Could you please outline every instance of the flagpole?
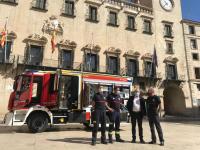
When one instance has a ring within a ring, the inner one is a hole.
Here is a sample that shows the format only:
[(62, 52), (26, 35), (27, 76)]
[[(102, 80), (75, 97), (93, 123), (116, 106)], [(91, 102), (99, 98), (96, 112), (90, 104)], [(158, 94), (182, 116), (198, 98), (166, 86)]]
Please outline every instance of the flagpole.
[(5, 38), (5, 51), (4, 60), (6, 63), (7, 58), (6, 54), (7, 56), (7, 33), (8, 35), (7, 29), (8, 17), (6, 17), (5, 30), (6, 35)]

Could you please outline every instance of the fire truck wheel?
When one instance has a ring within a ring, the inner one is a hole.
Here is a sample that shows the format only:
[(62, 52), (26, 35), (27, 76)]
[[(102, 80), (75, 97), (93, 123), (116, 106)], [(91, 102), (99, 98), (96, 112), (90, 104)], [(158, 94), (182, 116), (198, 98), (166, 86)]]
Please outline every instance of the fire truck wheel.
[(32, 133), (38, 133), (43, 132), (47, 129), (48, 125), (48, 119), (45, 115), (41, 114), (34, 114), (32, 115), (31, 115), (29, 119), (27, 124), (29, 129)]

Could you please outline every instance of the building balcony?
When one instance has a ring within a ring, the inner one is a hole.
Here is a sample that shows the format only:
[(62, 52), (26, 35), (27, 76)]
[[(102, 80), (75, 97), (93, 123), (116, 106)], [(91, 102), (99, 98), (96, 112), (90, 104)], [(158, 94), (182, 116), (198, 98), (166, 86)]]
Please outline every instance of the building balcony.
[(55, 68), (55, 69), (57, 68), (68, 69), (77, 70), (81, 70), (82, 68), (82, 63), (78, 62), (73, 62), (71, 67), (67, 66), (67, 65), (65, 66), (64, 64), (60, 64), (60, 61), (57, 59), (44, 59), (40, 62), (37, 62), (31, 61), (27, 58), (23, 56), (18, 56), (18, 63), (19, 65), (34, 66), (44, 67)]
[(169, 33), (164, 32), (163, 34), (164, 38), (168, 38), (173, 39), (174, 37), (174, 32), (172, 31)]
[(185, 75), (180, 75), (172, 77), (173, 76), (166, 75), (166, 79), (164, 80), (177, 81), (185, 81), (186, 79)]
[(149, 7), (147, 7), (137, 3), (128, 1), (129, 0), (106, 0), (103, 2), (116, 6), (121, 7), (121, 9), (125, 8), (126, 9), (133, 10), (133, 11), (146, 13), (152, 15), (153, 13), (153, 9)]
[(0, 57), (0, 64), (13, 64), (15, 61), (15, 56), (14, 55), (10, 55), (5, 61), (5, 58), (4, 57)]

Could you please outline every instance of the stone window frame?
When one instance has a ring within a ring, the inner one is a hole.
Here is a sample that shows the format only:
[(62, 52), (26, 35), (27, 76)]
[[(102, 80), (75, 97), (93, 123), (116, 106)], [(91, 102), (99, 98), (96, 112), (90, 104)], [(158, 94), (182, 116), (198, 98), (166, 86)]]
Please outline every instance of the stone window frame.
[[(194, 78), (198, 80), (200, 79), (200, 67), (193, 67), (194, 69)], [(195, 69), (199, 69), (199, 73), (198, 78), (197, 78)]]
[(177, 64), (179, 60), (178, 58), (170, 56), (168, 56), (168, 57), (164, 59), (163, 63), (165, 63), (165, 74), (167, 81), (168, 79), (168, 65), (174, 65), (175, 67), (175, 72), (176, 78), (173, 80), (178, 80), (178, 73)]
[(95, 54), (97, 57), (97, 71), (95, 72), (99, 72), (100, 70), (100, 55), (99, 54), (101, 50), (101, 47), (98, 45), (92, 44), (88, 44), (86, 45), (82, 48), (83, 54), (83, 61), (82, 59), (83, 66), (83, 70), (88, 70), (87, 65), (83, 65), (86, 63), (86, 55), (92, 53), (90, 54)]
[(150, 61), (152, 67), (152, 61), (153, 55), (149, 53), (145, 53), (141, 58), (143, 61), (143, 70), (144, 72), (143, 73), (145, 77), (151, 77), (151, 75), (152, 74), (154, 78), (157, 77), (157, 73), (158, 75), (156, 67), (152, 68), (151, 68), (151, 74), (148, 74), (146, 71), (147, 71), (146, 65), (148, 61), (149, 63)]
[[(193, 50), (197, 50), (198, 49), (198, 45), (197, 40), (198, 39), (192, 38), (190, 40), (190, 48)], [(197, 47), (193, 47), (192, 45), (192, 41), (196, 42), (195, 43), (195, 46)]]
[(28, 64), (29, 62), (29, 57), (31, 45), (40, 46), (42, 49), (41, 64), (42, 65), (43, 63), (45, 51), (46, 45), (48, 41), (47, 38), (38, 34), (33, 34), (29, 35), (25, 40), (24, 38), (24, 43), (26, 43), (25, 51), (24, 54), (24, 58), (23, 63)]
[(44, 8), (41, 8), (36, 6), (37, 0), (32, 0), (31, 5), (31, 9), (34, 10), (43, 12), (47, 12), (48, 11), (49, 1), (50, 0), (45, 0), (45, 4)]
[[(144, 34), (153, 35), (154, 34), (153, 31), (153, 17), (152, 17), (141, 15), (143, 22), (143, 32)], [(145, 21), (151, 22), (150, 23), (150, 31), (145, 31)]]
[[(175, 54), (174, 45), (174, 41), (170, 40), (165, 40), (166, 46), (166, 54)], [(171, 51), (167, 48), (169, 48), (168, 45), (168, 44), (172, 44), (172, 48)]]
[(128, 60), (135, 60), (136, 62), (137, 67), (136, 70), (136, 76), (139, 76), (139, 71), (140, 67), (139, 66), (139, 58), (141, 54), (137, 51), (134, 52), (133, 50), (131, 50), (127, 51), (126, 53), (124, 53), (123, 57), (125, 57), (126, 65), (125, 69), (126, 67), (126, 74), (128, 74)]
[[(196, 30), (195, 25), (188, 25), (188, 34), (192, 35), (196, 35)], [(190, 32), (190, 28), (191, 26), (194, 30), (194, 33), (192, 33)]]
[[(126, 15), (126, 28), (124, 29), (131, 31), (136, 31), (137, 29), (137, 25), (136, 20), (137, 14), (128, 13), (124, 14)], [(134, 19), (134, 28), (130, 28), (129, 25), (129, 19), (128, 21), (129, 17), (133, 17)]]
[(7, 0), (0, 0), (0, 3), (4, 3), (5, 4), (14, 6), (18, 5), (19, 1), (20, 0), (13, 0), (15, 1)]
[[(196, 53), (192, 52), (192, 60), (195, 61), (199, 61), (199, 53)], [(197, 56), (197, 59), (194, 59), (194, 54), (198, 55)]]
[(116, 63), (118, 63), (118, 67), (117, 74), (119, 75), (121, 70), (119, 69), (121, 69), (120, 66), (120, 60), (121, 50), (118, 48), (111, 47), (107, 49), (107, 51), (106, 49), (104, 53), (106, 56), (106, 72), (109, 73), (109, 61), (108, 63), (109, 59), (108, 61), (109, 57), (116, 57), (118, 62)]
[[(86, 15), (85, 16), (85, 20), (93, 23), (98, 23), (100, 20), (99, 9), (98, 11), (99, 7), (98, 5), (91, 4), (87, 4)], [(96, 8), (96, 19), (92, 19), (91, 16), (91, 11), (89, 10), (93, 7), (94, 8)]]
[[(163, 24), (163, 34), (164, 38), (168, 38), (173, 39), (174, 38), (174, 34), (173, 29), (174, 23), (172, 22), (163, 20), (162, 22)], [(166, 26), (170, 26), (171, 34), (169, 35), (166, 34)]]
[[(119, 14), (121, 9), (118, 9), (114, 7), (107, 6), (106, 9), (107, 7), (107, 16), (108, 14), (107, 19), (107, 25), (110, 26), (115, 27), (119, 27), (120, 25), (120, 21)], [(111, 12), (116, 13), (116, 19), (117, 19), (115, 24), (112, 24), (110, 21), (110, 14)]]
[(72, 56), (71, 63), (71, 69), (74, 69), (74, 56), (75, 50), (77, 46), (77, 43), (73, 41), (67, 40), (61, 40), (58, 44), (57, 42), (58, 52), (58, 67), (61, 68), (61, 64), (62, 58), (61, 60), (62, 56), (62, 52), (63, 50), (70, 51), (71, 51)]
[[(17, 34), (14, 32), (12, 31), (7, 34), (6, 42), (11, 42), (11, 47), (10, 54), (14, 51), (13, 50), (14, 41), (17, 37)], [(9, 55), (9, 59), (5, 61), (4, 59), (5, 62), (14, 63), (15, 59), (15, 56), (14, 55)], [(2, 36), (2, 33), (0, 33), (0, 40)]]
[(73, 14), (72, 15), (67, 13), (66, 14), (65, 5), (66, 4), (65, 1), (67, 0), (63, 0), (63, 2), (61, 10), (61, 16), (63, 16), (71, 18), (75, 18), (77, 13), (76, 4), (78, 1), (79, 0), (68, 0), (69, 2), (73, 2)]

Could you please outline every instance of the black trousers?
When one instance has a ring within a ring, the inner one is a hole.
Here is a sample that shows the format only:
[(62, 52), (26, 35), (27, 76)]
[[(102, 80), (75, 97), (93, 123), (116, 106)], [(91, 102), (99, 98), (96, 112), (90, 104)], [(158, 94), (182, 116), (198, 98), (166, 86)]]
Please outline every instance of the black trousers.
[(109, 134), (113, 134), (112, 133), (114, 129), (115, 126), (115, 133), (116, 135), (119, 134), (120, 128), (120, 112), (115, 111), (113, 112), (109, 112), (108, 114), (110, 122), (109, 127)]
[(152, 116), (148, 116), (149, 120), (149, 124), (151, 132), (151, 135), (152, 141), (156, 142), (156, 141), (155, 126), (159, 137), (160, 142), (163, 141), (164, 141), (162, 129), (160, 123), (159, 116), (157, 115), (150, 115)]
[(92, 136), (92, 140), (96, 141), (98, 129), (99, 127), (100, 122), (101, 124), (101, 140), (106, 140), (106, 134), (105, 136), (106, 126), (106, 111), (104, 110), (96, 109), (93, 114), (93, 123), (94, 127), (93, 125)]
[(136, 140), (136, 121), (138, 123), (138, 127), (140, 140), (143, 140), (143, 129), (142, 125), (143, 119), (143, 114), (142, 116), (141, 112), (132, 112), (130, 113), (131, 117), (132, 129), (132, 139), (135, 140)]

